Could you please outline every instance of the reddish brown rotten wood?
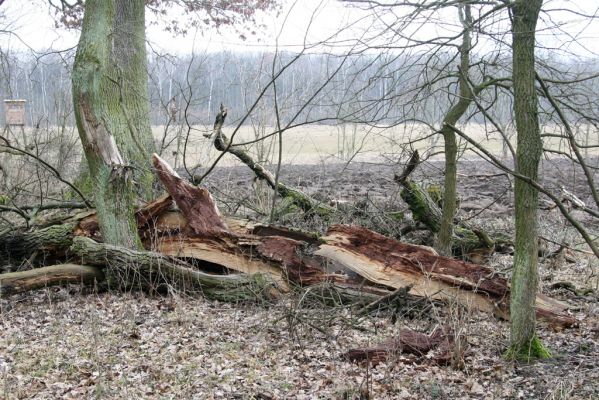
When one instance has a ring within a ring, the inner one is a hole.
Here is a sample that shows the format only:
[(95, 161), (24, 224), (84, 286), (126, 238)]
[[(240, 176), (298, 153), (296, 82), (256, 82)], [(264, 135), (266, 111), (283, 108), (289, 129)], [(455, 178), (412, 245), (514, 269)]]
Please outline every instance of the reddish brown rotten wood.
[[(496, 314), (507, 319), (509, 311), (509, 287), (507, 281), (486, 267), (436, 255), (433, 251), (419, 246), (402, 243), (373, 232), (361, 227), (336, 225), (331, 227), (324, 238), (325, 242), (315, 254), (320, 255), (341, 264), (372, 282), (396, 288), (414, 285), (410, 293), (414, 295), (451, 301), (457, 301), (465, 306)], [(567, 305), (539, 294), (537, 298), (537, 315), (555, 325), (570, 326), (576, 323), (575, 319), (564, 313)]]
[(222, 218), (214, 200), (208, 190), (196, 187), (183, 179), (163, 160), (157, 154), (153, 154), (152, 159), (158, 177), (168, 192), (172, 197), (186, 219), (191, 233), (200, 236), (218, 235), (220, 233), (229, 231), (227, 226)]
[(260, 243), (256, 249), (259, 254), (266, 258), (275, 262), (283, 268), (286, 273), (288, 279), (292, 282), (302, 285), (312, 285), (320, 283), (331, 278), (325, 272), (318, 261), (311, 257), (303, 254), (306, 243), (292, 239), (278, 236), (268, 236), (261, 239)]
[(137, 224), (140, 229), (147, 224), (153, 221), (166, 211), (172, 206), (172, 197), (169, 195), (163, 195), (157, 199), (144, 205), (137, 210), (135, 216), (136, 216)]
[(438, 327), (429, 335), (415, 331), (408, 328), (401, 328), (398, 337), (389, 339), (375, 347), (350, 349), (344, 356), (347, 360), (364, 365), (370, 364), (374, 366), (391, 358), (405, 353), (414, 355), (418, 358), (422, 357), (432, 350), (439, 350), (431, 360), (437, 363), (444, 364), (451, 360), (451, 355), (454, 342), (454, 336), (449, 328), (444, 328)]

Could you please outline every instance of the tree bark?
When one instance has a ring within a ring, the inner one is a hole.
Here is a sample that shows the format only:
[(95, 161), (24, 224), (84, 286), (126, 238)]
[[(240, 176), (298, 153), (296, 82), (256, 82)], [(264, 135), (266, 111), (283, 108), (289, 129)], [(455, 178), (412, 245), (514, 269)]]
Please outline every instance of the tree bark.
[(447, 113), (443, 121), (443, 125), (441, 129), (444, 138), (445, 154), (444, 199), (436, 247), (439, 253), (447, 256), (452, 254), (453, 227), (456, 212), (457, 190), (457, 142), (455, 132), (451, 129), (466, 112), (472, 100), (472, 95), (468, 81), (470, 59), (471, 39), (470, 34), (472, 21), (470, 5), (463, 5), (459, 10), (463, 28), (462, 41), (460, 48), (460, 62), (458, 83), (459, 87), (459, 98), (457, 102)]
[(252, 301), (274, 297), (278, 293), (270, 279), (263, 274), (245, 275), (217, 275), (205, 273), (194, 269), (189, 263), (154, 252), (132, 250), (124, 247), (98, 243), (88, 238), (76, 236), (70, 249), (71, 253), (77, 257), (85, 264), (107, 267), (110, 282), (118, 287), (125, 287), (138, 286), (146, 289), (156, 287), (162, 284), (167, 284), (185, 292), (201, 291), (204, 296), (225, 301)]
[(220, 114), (218, 115), (213, 134), (215, 135), (214, 141), (214, 145), (216, 149), (222, 152), (228, 152), (232, 154), (249, 167), (253, 171), (257, 178), (264, 181), (283, 198), (287, 198), (304, 212), (318, 215), (327, 218), (336, 210), (312, 198), (308, 195), (297, 189), (288, 186), (280, 182), (276, 182), (275, 176), (260, 164), (256, 162), (248, 152), (239, 148), (230, 145), (230, 140), (226, 137), (222, 131), (222, 125), (224, 121), (224, 117), (219, 119)]
[(150, 197), (152, 182), (148, 159), (153, 146), (147, 118), (147, 84), (145, 62), (144, 0), (88, 0), (86, 4), (81, 34), (72, 73), (74, 108), (79, 133), (89, 167), (96, 208), (103, 237), (106, 242), (133, 248), (141, 247), (134, 216), (138, 195)]
[(0, 234), (0, 266), (9, 265), (19, 265), (37, 253), (43, 257), (46, 253), (54, 256), (71, 245), (73, 237), (73, 233), (76, 223), (71, 222), (52, 226), (41, 229), (29, 231), (21, 231), (15, 230)]
[[(510, 301), (511, 327), (510, 347), (507, 354), (509, 358), (526, 360), (549, 357), (549, 353), (543, 347), (536, 335), (535, 328), (535, 300), (538, 283), (538, 244), (537, 227), (538, 191), (522, 179), (515, 179), (515, 222), (516, 226), (515, 249)], [(517, 131), (517, 149), (516, 172), (535, 181), (538, 181), (538, 168), (542, 151), (542, 144), (538, 116), (538, 99), (535, 86), (535, 33), (537, 21), (543, 0), (516, 0), (512, 8), (513, 16), (512, 36), (513, 40), (513, 67), (514, 109)]]
[(7, 297), (11, 295), (56, 285), (61, 285), (66, 283), (83, 284), (92, 284), (95, 282), (100, 282), (104, 280), (104, 274), (100, 268), (88, 266), (72, 264), (60, 264), (31, 270), (0, 274), (0, 297)]
[[(394, 180), (403, 187), (400, 194), (402, 198), (408, 205), (413, 215), (413, 219), (425, 225), (433, 234), (437, 234), (441, 229), (443, 217), (443, 213), (436, 203), (427, 192), (408, 177), (419, 164), (419, 156), (417, 151), (415, 151), (409, 161), (405, 169), (402, 173), (395, 176)], [(484, 232), (472, 228), (462, 223), (458, 223), (457, 227), (453, 228), (456, 222), (452, 219), (452, 234), (450, 245), (451, 254), (458, 256), (465, 256), (471, 259), (477, 259), (488, 255), (494, 251), (494, 241)], [(445, 198), (442, 202), (446, 203)]]
[(126, 124), (125, 135), (116, 137), (117, 144), (134, 170), (133, 175), (136, 185), (137, 194), (146, 202), (153, 198), (153, 187), (156, 180), (152, 170), (150, 155), (155, 152), (155, 144), (150, 124), (149, 111), (148, 76), (145, 27), (145, 0), (115, 0), (115, 14), (113, 24), (113, 45), (111, 53), (111, 62), (114, 66), (118, 83), (120, 108)]

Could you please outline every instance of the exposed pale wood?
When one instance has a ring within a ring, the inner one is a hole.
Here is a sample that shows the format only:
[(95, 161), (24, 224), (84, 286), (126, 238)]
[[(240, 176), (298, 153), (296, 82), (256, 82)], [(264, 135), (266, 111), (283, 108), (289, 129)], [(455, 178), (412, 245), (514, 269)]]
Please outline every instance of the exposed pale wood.
[[(446, 301), (456, 301), (465, 306), (482, 311), (494, 313), (503, 318), (509, 318), (509, 286), (505, 279), (495, 274), (493, 270), (482, 266), (439, 256), (423, 248), (399, 242), (359, 227), (337, 225), (330, 228), (323, 240), (327, 243), (320, 246), (315, 254), (322, 256), (340, 263), (346, 267), (373, 282), (398, 289), (412, 284), (411, 294)], [(541, 295), (537, 299), (538, 316), (554, 324), (568, 326), (575, 324), (575, 319), (563, 313), (567, 305)]]
[(191, 258), (220, 265), (229, 269), (251, 275), (259, 273), (266, 274), (275, 282), (280, 290), (284, 291), (288, 291), (289, 287), (282, 270), (279, 266), (264, 260), (257, 254), (252, 254), (250, 246), (260, 242), (245, 242), (248, 247), (246, 252), (234, 242), (223, 239), (197, 238), (174, 235), (161, 238), (156, 244), (156, 250), (165, 255), (180, 258)]
[(229, 301), (238, 300), (255, 300), (266, 297), (271, 298), (278, 293), (269, 277), (264, 274), (243, 275), (239, 274), (223, 275), (208, 274), (197, 270), (187, 263), (156, 252), (139, 251), (117, 246), (99, 243), (84, 237), (75, 237), (70, 249), (71, 253), (82, 260), (84, 264), (107, 266), (114, 270), (122, 271), (121, 276), (129, 277), (122, 283), (127, 287), (133, 279), (137, 279), (135, 283), (144, 286), (154, 284), (166, 283), (182, 291), (201, 291), (205, 296)]

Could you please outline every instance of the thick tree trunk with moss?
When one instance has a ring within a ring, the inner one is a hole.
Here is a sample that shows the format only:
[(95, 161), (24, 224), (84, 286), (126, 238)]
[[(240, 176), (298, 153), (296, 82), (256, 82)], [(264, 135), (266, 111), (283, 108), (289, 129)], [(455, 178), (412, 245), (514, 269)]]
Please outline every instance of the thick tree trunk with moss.
[(77, 124), (90, 172), (90, 180), (103, 237), (106, 242), (131, 247), (140, 247), (134, 215), (138, 195), (148, 198), (151, 196), (152, 179), (149, 164), (149, 156), (153, 147), (147, 117), (147, 84), (145, 64), (145, 43), (144, 0), (88, 0), (86, 4), (82, 30), (72, 74), (74, 107)]
[(73, 237), (73, 230), (77, 224), (73, 222), (68, 222), (63, 224), (49, 226), (45, 228), (28, 231), (15, 230), (0, 234), (0, 266), (7, 265), (18, 265), (38, 254), (42, 260), (46, 254), (53, 254), (60, 253), (71, 245)]
[(84, 264), (106, 267), (106, 273), (108, 281), (118, 287), (127, 288), (133, 285), (146, 289), (166, 284), (184, 292), (200, 291), (207, 297), (227, 301), (252, 301), (271, 298), (278, 294), (273, 283), (267, 275), (260, 274), (248, 275), (215, 275), (196, 270), (193, 266), (183, 261), (154, 252), (133, 250), (118, 246), (103, 244), (84, 237), (76, 237), (70, 249), (71, 253), (80, 258)]
[(115, 0), (115, 16), (113, 22), (113, 46), (111, 54), (111, 62), (115, 67), (116, 78), (119, 83), (119, 106), (126, 123), (125, 135), (116, 137), (117, 144), (129, 162), (134, 168), (133, 174), (138, 195), (146, 201), (153, 199), (153, 189), (155, 178), (151, 164), (151, 155), (156, 151), (150, 124), (147, 61), (145, 27), (145, 0)]
[[(517, 179), (515, 183), (515, 217), (516, 229), (514, 263), (511, 287), (510, 305), (511, 321), (511, 343), (507, 354), (510, 358), (527, 360), (548, 357), (548, 352), (543, 347), (536, 336), (535, 329), (535, 300), (538, 282), (538, 245), (537, 228), (538, 192), (523, 180)], [(513, 66), (514, 108), (517, 130), (517, 149), (516, 172), (537, 182), (538, 176), (538, 168), (542, 151), (542, 144), (538, 116), (538, 100), (535, 88), (535, 32), (537, 21), (543, 0), (516, 0), (513, 7)]]
[(445, 255), (451, 255), (452, 251), (453, 227), (456, 210), (457, 190), (457, 144), (455, 132), (451, 129), (466, 112), (472, 100), (472, 94), (467, 80), (469, 71), (471, 40), (470, 35), (472, 20), (470, 6), (466, 5), (460, 8), (460, 18), (464, 29), (460, 51), (459, 92), (458, 102), (448, 111), (443, 121), (441, 132), (444, 138), (445, 148), (445, 171), (442, 215), (436, 247), (439, 253)]

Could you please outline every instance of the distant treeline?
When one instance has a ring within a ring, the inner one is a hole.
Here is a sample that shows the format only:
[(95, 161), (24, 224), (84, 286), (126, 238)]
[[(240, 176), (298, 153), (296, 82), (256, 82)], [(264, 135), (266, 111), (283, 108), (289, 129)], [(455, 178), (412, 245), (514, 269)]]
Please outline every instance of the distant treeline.
[[(434, 54), (399, 55), (391, 53), (350, 55), (274, 53), (238, 52), (224, 52), (179, 56), (151, 54), (148, 61), (150, 116), (153, 125), (176, 124), (211, 124), (222, 101), (229, 109), (229, 124), (238, 121), (253, 107), (253, 113), (244, 123), (271, 126), (276, 125), (275, 99), (282, 124), (312, 122), (324, 124), (351, 122), (387, 125), (415, 121), (438, 126), (447, 110), (456, 99), (456, 86), (458, 71), (455, 54), (446, 53)], [(4, 99), (27, 99), (27, 121), (32, 126), (70, 126), (74, 125), (70, 75), (74, 51), (37, 55), (0, 52), (0, 96)], [(509, 81), (503, 85), (481, 92), (481, 101), (485, 103), (496, 122), (505, 125), (512, 122)], [(472, 61), (471, 78), (474, 83), (493, 77), (509, 76), (510, 58), (495, 58), (491, 64), (482, 57)], [(579, 83), (576, 94), (556, 92), (556, 96), (580, 96), (580, 102), (597, 104), (597, 79)], [(571, 80), (573, 70), (578, 74), (588, 74), (599, 68), (594, 64), (584, 65), (561, 62), (560, 70), (566, 71)], [(484, 122), (483, 113), (476, 107), (471, 107), (469, 120)], [(555, 68), (545, 67), (546, 73), (555, 74)], [(4, 113), (0, 113), (0, 123), (4, 125)], [(275, 84), (268, 86), (276, 75)]]

